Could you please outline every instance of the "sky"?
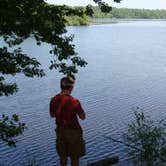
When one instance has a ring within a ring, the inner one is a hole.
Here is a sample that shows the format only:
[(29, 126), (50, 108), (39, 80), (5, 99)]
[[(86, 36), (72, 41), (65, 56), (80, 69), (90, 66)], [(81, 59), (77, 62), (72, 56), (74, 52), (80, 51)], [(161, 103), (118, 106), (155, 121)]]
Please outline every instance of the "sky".
[[(114, 0), (102, 0), (105, 2), (109, 3), (111, 6), (121, 8), (131, 8), (148, 9), (166, 9), (166, 0), (122, 0), (121, 3), (116, 3), (112, 1)], [(53, 4), (64, 4), (72, 6), (85, 6), (89, 4), (94, 5), (96, 4), (92, 1), (94, 0), (44, 0), (47, 2)]]

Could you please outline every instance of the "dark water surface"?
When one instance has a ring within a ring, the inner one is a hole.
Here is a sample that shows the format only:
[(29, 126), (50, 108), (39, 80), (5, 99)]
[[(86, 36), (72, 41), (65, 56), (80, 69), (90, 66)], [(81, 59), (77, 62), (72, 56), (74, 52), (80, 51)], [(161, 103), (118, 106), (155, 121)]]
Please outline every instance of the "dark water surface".
[[(72, 95), (79, 98), (87, 114), (87, 119), (81, 123), (84, 130), (84, 137), (86, 141), (87, 151), (87, 155), (81, 159), (81, 166), (85, 166), (87, 162), (92, 162), (110, 155), (119, 155), (121, 160), (128, 158), (123, 150), (124, 147), (115, 143), (103, 136), (111, 136), (120, 140), (121, 135), (126, 129), (127, 125), (133, 118), (133, 109), (138, 106), (154, 119), (160, 119), (166, 116), (166, 22), (162, 21), (149, 22), (136, 22), (102, 25), (95, 25), (84, 27), (68, 27), (69, 33), (73, 33), (75, 37), (74, 41), (76, 45), (76, 49), (80, 56), (86, 59), (89, 63), (87, 67), (81, 70), (77, 76), (76, 85)], [(0, 142), (0, 166), (19, 166), (23, 165), (29, 160), (35, 158), (40, 166), (58, 166), (58, 157), (55, 151), (55, 145), (54, 120), (50, 118), (48, 114), (50, 97), (59, 92), (59, 80), (61, 75), (56, 72), (52, 72), (48, 71), (49, 57), (48, 52), (49, 46), (44, 44), (40, 47), (34, 45), (33, 39), (28, 39), (23, 45), (24, 50), (39, 58), (48, 75), (43, 78), (26, 78), (21, 75), (9, 79), (17, 82), (20, 89), (18, 93), (12, 96), (0, 98), (0, 113), (19, 113), (23, 121), (25, 121), (28, 127), (24, 134), (17, 139), (18, 143), (16, 148), (9, 148)]]

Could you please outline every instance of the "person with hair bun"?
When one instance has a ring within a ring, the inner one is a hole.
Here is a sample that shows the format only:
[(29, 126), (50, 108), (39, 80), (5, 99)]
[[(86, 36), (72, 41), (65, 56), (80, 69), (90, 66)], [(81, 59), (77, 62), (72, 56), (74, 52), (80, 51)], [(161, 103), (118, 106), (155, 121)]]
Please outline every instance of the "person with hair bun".
[(71, 93), (73, 89), (75, 81), (74, 77), (68, 76), (67, 77), (63, 77), (60, 82), (61, 92), (52, 98), (50, 102), (50, 117), (55, 118), (56, 124), (56, 149), (58, 154), (60, 158), (60, 166), (66, 166), (67, 164), (67, 158), (70, 157), (71, 161), (71, 166), (79, 166), (79, 158), (85, 155), (85, 144), (83, 138), (83, 132), (82, 128), (79, 123), (78, 118), (84, 120), (86, 117), (85, 113), (78, 99), (75, 98), (71, 96)]

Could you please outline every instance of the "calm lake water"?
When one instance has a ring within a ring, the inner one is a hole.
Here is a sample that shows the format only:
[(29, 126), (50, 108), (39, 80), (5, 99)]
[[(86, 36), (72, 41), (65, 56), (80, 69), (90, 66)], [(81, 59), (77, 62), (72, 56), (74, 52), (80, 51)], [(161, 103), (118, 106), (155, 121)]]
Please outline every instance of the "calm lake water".
[[(113, 24), (84, 26), (80, 27), (69, 27), (67, 31), (75, 35), (74, 43), (76, 44), (76, 49), (80, 56), (84, 58), (88, 61), (88, 66), (80, 70), (78, 74), (75, 88), (72, 95), (79, 98), (87, 114), (87, 119), (81, 123), (84, 130), (84, 137), (86, 141), (87, 155), (81, 159), (81, 166), (83, 166), (88, 162), (92, 162), (111, 155), (119, 155), (121, 161), (127, 158), (122, 145), (115, 143), (103, 136), (110, 136), (117, 139), (121, 139), (122, 132), (125, 132), (128, 123), (132, 121), (134, 108), (139, 107), (144, 110), (145, 114), (149, 115), (154, 119), (160, 119), (166, 116), (166, 25), (165, 21), (152, 21), (144, 22), (136, 22)], [(59, 80), (61, 76), (58, 72), (54, 71), (50, 72), (48, 69), (48, 65), (51, 58), (48, 54), (49, 47), (46, 43), (40, 47), (34, 45), (33, 39), (28, 39), (23, 45), (24, 50), (29, 53), (38, 58), (46, 72), (47, 76), (43, 78), (26, 78), (21, 75), (7, 79), (17, 82), (20, 88), (19, 92), (12, 96), (0, 98), (0, 113), (19, 113), (23, 121), (25, 121), (28, 127), (23, 136), (17, 137), (18, 143), (16, 148), (9, 148), (0, 142), (0, 166), (19, 166), (23, 165), (31, 159), (35, 158), (40, 166), (58, 166), (58, 157), (55, 150), (55, 145), (54, 120), (49, 117), (49, 102), (51, 97), (60, 91), (59, 84)]]

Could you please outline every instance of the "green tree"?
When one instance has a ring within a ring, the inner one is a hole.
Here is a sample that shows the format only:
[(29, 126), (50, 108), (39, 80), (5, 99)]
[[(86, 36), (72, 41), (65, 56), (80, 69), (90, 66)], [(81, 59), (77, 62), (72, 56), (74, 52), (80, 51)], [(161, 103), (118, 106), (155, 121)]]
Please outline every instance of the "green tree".
[[(40, 62), (35, 58), (23, 52), (20, 45), (26, 38), (33, 37), (35, 40), (37, 45), (40, 45), (43, 41), (53, 46), (52, 47), (48, 54), (53, 54), (54, 58), (50, 63), (50, 70), (55, 69), (62, 73), (66, 75), (72, 75), (78, 72), (78, 67), (83, 67), (88, 63), (76, 54), (74, 49), (74, 45), (72, 42), (74, 36), (66, 36), (66, 21), (65, 16), (82, 16), (86, 13), (87, 14), (92, 15), (91, 6), (87, 6), (85, 11), (81, 8), (76, 9), (66, 6), (51, 5), (47, 3), (43, 0), (0, 0), (0, 39), (4, 41), (4, 45), (0, 46), (0, 96), (7, 96), (12, 94), (18, 91), (18, 87), (16, 83), (7, 83), (5, 79), (5, 75), (10, 75), (14, 76), (19, 73), (23, 73), (26, 77), (32, 77), (36, 76), (41, 77), (45, 75), (44, 71), (40, 67)], [(6, 141), (10, 145), (14, 145), (15, 141), (11, 144), (10, 141), (14, 136), (21, 134), (24, 130), (24, 124), (19, 122), (12, 118), (8, 118), (7, 116), (2, 116), (2, 118), (0, 121), (0, 140)], [(102, 11), (109, 11), (112, 9), (108, 5), (101, 1), (95, 0), (98, 4)], [(120, 0), (113, 0), (117, 2), (120, 2)], [(13, 129), (11, 134), (8, 133)]]

